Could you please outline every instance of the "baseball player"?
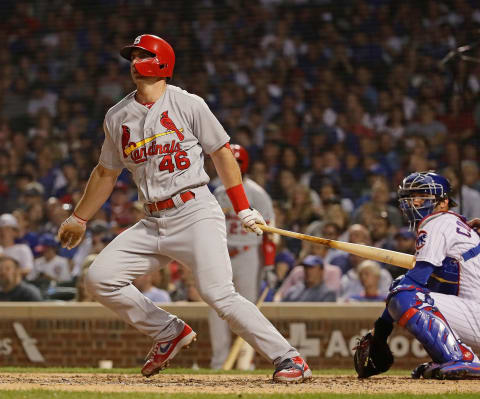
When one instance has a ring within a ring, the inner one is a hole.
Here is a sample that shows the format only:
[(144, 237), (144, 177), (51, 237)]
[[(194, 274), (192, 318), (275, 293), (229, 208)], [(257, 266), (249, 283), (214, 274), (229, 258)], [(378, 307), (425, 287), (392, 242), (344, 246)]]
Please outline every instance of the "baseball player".
[(480, 323), (480, 301), (477, 296), (480, 285), (480, 237), (467, 223), (466, 219), (448, 210), (456, 205), (450, 197), (451, 191), (450, 182), (444, 177), (430, 171), (409, 174), (403, 181), (398, 192), (401, 210), (408, 217), (411, 227), (416, 227), (416, 262), (414, 268), (395, 280), (388, 297), (385, 311), (375, 323), (374, 331), (361, 339), (355, 355), (355, 365), (360, 378), (385, 372), (394, 363), (387, 341), (395, 322), (404, 327), (418, 339), (432, 358), (432, 362), (419, 365), (412, 373), (412, 378), (447, 379), (480, 378), (480, 360), (470, 347), (480, 347), (480, 333), (477, 327)]
[[(243, 229), (241, 221), (232, 207), (228, 194), (224, 186), (220, 186), (213, 192), (216, 198), (224, 212), (226, 217), (227, 243), (232, 266), (234, 286), (239, 293), (251, 302), (255, 302), (258, 296), (260, 267), (261, 263), (273, 271), (275, 252), (275, 245), (266, 234), (259, 236), (249, 233)], [(231, 150), (240, 167), (244, 187), (249, 203), (262, 214), (267, 224), (271, 224), (274, 218), (274, 214), (272, 202), (267, 192), (255, 182), (245, 175), (248, 169), (249, 161), (249, 155), (245, 148), (237, 144), (230, 144)], [(211, 367), (215, 369), (221, 368), (227, 358), (231, 342), (231, 336), (228, 323), (220, 318), (212, 308), (209, 314), (209, 322), (212, 352)], [(245, 353), (250, 353), (250, 348), (245, 348)], [(251, 365), (246, 364), (246, 369)]]
[(172, 47), (164, 40), (154, 35), (144, 34), (122, 49), (120, 54), (131, 62), (130, 72), (137, 89), (129, 94), (107, 112), (104, 123), (105, 138), (97, 165), (92, 172), (83, 194), (74, 211), (62, 224), (58, 233), (61, 243), (68, 248), (76, 247), (84, 235), (86, 223), (109, 197), (119, 174), (125, 167), (131, 172), (138, 189), (139, 199), (145, 203), (146, 217), (117, 236), (95, 259), (86, 276), (86, 286), (98, 301), (114, 311), (124, 320), (154, 340), (141, 374), (149, 378), (167, 366), (170, 359), (195, 339), (196, 334), (185, 322), (161, 309), (139, 292), (132, 283), (135, 278), (166, 264), (173, 259), (190, 267), (199, 293), (205, 302), (215, 309), (229, 324), (230, 328), (275, 365), (274, 381), (299, 382), (311, 377), (311, 371), (296, 349), (292, 347), (254, 305), (235, 292), (232, 280), (232, 270), (226, 243), (225, 217), (218, 203), (207, 187), (208, 177), (203, 168), (204, 152), (210, 155), (242, 226), (253, 233), (262, 234), (256, 223), (266, 223), (259, 212), (251, 208), (242, 184), (240, 169), (229, 147), (229, 137), (203, 100), (199, 97), (167, 83), (173, 73), (175, 57)]

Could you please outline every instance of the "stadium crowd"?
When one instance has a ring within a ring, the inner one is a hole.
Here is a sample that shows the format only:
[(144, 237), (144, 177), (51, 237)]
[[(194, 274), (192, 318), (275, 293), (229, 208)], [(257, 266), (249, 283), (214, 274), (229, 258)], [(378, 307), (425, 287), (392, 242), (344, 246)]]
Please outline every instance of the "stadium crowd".
[[(0, 280), (0, 300), (89, 300), (82, 284), (83, 274), (95, 255), (120, 232), (142, 218), (144, 212), (128, 173), (123, 171), (109, 201), (88, 224), (88, 234), (80, 246), (72, 250), (60, 248), (54, 236), (60, 224), (72, 211), (96, 161), (103, 141), (102, 122), (107, 109), (133, 89), (128, 64), (117, 51), (143, 31), (157, 34), (171, 43), (177, 53), (173, 83), (204, 98), (236, 144), (244, 145), (250, 155), (249, 176), (266, 189), (274, 201), (277, 228), (413, 253), (415, 249), (415, 234), (407, 229), (397, 207), (396, 189), (402, 177), (412, 171), (435, 169), (449, 177), (462, 212), (468, 219), (480, 215), (480, 62), (441, 62), (450, 51), (465, 43), (477, 43), (480, 38), (480, 4), (472, 0), (431, 0), (412, 2), (381, 0), (309, 0), (286, 1), (266, 0), (139, 1), (5, 0), (0, 6), (3, 21), (0, 32), (4, 45), (0, 50), (0, 137), (5, 146), (0, 156)], [(401, 274), (401, 269), (292, 239), (281, 238), (277, 246), (276, 267), (277, 281), (267, 298), (276, 301), (333, 301), (384, 300), (392, 279)], [(134, 283), (143, 293), (156, 301), (199, 300), (188, 267), (172, 262), (168, 270), (155, 271)], [(207, 158), (206, 165), (213, 191), (218, 181)], [(479, 46), (471, 51), (471, 58), (480, 60)]]

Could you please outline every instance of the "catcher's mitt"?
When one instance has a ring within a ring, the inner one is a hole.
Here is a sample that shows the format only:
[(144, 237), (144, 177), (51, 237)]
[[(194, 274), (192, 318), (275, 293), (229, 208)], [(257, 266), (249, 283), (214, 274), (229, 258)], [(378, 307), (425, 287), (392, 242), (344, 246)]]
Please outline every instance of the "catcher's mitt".
[(385, 342), (377, 342), (370, 331), (366, 335), (359, 339), (356, 348), (355, 346), (354, 363), (355, 369), (357, 372), (359, 378), (365, 378), (385, 372), (392, 366), (394, 360), (393, 355), (387, 343)]

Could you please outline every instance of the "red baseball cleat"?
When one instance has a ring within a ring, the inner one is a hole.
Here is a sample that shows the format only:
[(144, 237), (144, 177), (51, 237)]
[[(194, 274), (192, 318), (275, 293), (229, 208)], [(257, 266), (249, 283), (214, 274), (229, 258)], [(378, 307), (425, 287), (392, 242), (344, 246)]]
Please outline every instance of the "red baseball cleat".
[(167, 367), (168, 361), (174, 357), (182, 348), (187, 347), (196, 339), (196, 334), (189, 325), (185, 324), (183, 331), (175, 338), (169, 341), (155, 341), (152, 347), (146, 358), (146, 362), (141, 371), (146, 378), (156, 374)]
[(298, 383), (306, 381), (312, 377), (312, 373), (309, 367), (305, 361), (299, 356), (293, 358), (287, 359), (281, 362), (275, 370), (273, 376), (273, 382), (283, 382), (287, 383), (291, 382)]

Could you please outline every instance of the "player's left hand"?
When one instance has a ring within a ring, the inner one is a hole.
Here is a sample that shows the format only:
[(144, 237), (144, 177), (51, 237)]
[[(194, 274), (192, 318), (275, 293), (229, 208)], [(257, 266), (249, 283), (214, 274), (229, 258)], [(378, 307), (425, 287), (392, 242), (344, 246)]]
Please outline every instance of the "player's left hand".
[(261, 214), (256, 210), (252, 208), (248, 208), (238, 212), (238, 216), (242, 223), (244, 229), (249, 232), (254, 232), (259, 236), (263, 234), (263, 231), (255, 224), (261, 224), (266, 225), (265, 221)]

